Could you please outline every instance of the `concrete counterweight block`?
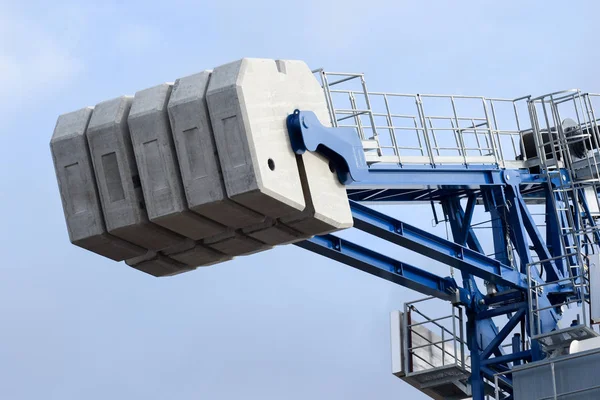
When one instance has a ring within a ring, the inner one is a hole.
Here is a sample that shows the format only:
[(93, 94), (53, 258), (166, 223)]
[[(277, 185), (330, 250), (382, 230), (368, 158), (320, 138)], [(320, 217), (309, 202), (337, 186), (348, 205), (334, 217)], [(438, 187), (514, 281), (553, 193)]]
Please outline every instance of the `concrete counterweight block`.
[(210, 76), (209, 70), (176, 80), (169, 100), (168, 109), (172, 132), (184, 187), (190, 209), (231, 228), (236, 229), (263, 222), (266, 217), (233, 201), (227, 197), (207, 108), (205, 95)]
[(330, 170), (328, 161), (319, 155), (308, 152), (301, 156), (296, 156), (292, 150), (286, 126), (286, 117), (296, 109), (313, 111), (325, 125), (329, 120), (328, 113), (322, 89), (305, 63), (297, 61), (254, 59), (244, 59), (215, 68), (211, 76), (207, 93), (207, 101), (227, 193), (233, 200), (266, 216), (276, 218), (308, 236), (345, 228), (352, 226), (352, 218), (345, 189), (337, 180)]
[(232, 257), (252, 254), (271, 249), (273, 247), (254, 239), (238, 233), (234, 231), (228, 231), (210, 238), (203, 240), (203, 245)]
[(189, 210), (182, 183), (167, 111), (167, 105), (171, 91), (171, 84), (162, 84), (136, 93), (131, 108), (128, 119), (128, 123), (135, 156), (139, 172), (148, 215), (151, 221), (191, 239), (197, 240), (218, 234), (225, 230), (225, 227), (195, 213)]
[(138, 256), (145, 253), (145, 249), (109, 234), (106, 228), (99, 199), (91, 160), (85, 135), (92, 112), (92, 108), (85, 108), (74, 112), (62, 115), (58, 119), (50, 144), (53, 159), (70, 240), (73, 244), (116, 261)]
[(161, 254), (153, 251), (148, 251), (146, 254), (132, 259), (126, 260), (126, 264), (141, 271), (157, 277), (170, 276), (190, 271), (195, 269)]
[(264, 243), (272, 246), (292, 243), (303, 240), (307, 237), (301, 233), (290, 228), (270, 218), (266, 218), (265, 222), (244, 228), (240, 231), (245, 235)]
[(184, 238), (176, 234), (150, 222), (145, 209), (145, 205), (127, 123), (127, 117), (130, 110), (132, 99), (128, 97), (122, 97), (96, 104), (86, 133), (107, 228), (110, 233), (147, 249), (157, 251), (176, 244)]
[(337, 173), (329, 168), (329, 160), (317, 153), (308, 152), (297, 156), (301, 178), (307, 206), (302, 212), (295, 216), (280, 218), (281, 223), (309, 236), (319, 235), (351, 227), (354, 224), (345, 188), (338, 180)]
[(161, 251), (162, 254), (174, 260), (184, 264), (192, 268), (203, 266), (207, 266), (230, 260), (232, 257), (226, 255), (203, 245), (200, 243), (190, 239), (186, 239), (186, 240), (177, 245)]
[[(208, 70), (197, 74), (179, 79), (175, 82), (168, 106), (172, 130), (185, 190), (190, 208), (197, 212), (234, 229), (241, 229), (241, 233), (269, 245), (276, 245), (301, 240), (301, 234), (277, 223), (274, 219), (266, 217), (235, 202), (228, 197), (226, 192), (206, 102), (206, 92), (211, 74)], [(259, 244), (250, 240), (245, 242), (244, 251), (248, 251), (246, 246), (252, 243)]]

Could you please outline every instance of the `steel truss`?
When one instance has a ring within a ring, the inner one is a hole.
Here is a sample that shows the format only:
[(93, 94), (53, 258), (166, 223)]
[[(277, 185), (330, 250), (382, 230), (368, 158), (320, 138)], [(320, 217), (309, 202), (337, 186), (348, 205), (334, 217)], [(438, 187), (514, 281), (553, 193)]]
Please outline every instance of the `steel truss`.
[[(471, 389), (473, 399), (481, 400), (489, 393), (489, 384), (497, 381), (504, 398), (512, 398), (511, 366), (542, 359), (546, 356), (545, 342), (538, 340), (558, 330), (562, 304), (585, 302), (589, 295), (582, 287), (576, 271), (582, 264), (573, 259), (579, 254), (564, 254), (570, 240), (598, 242), (598, 231), (592, 228), (593, 235), (563, 235), (566, 219), (581, 220), (581, 214), (589, 226), (596, 227), (584, 197), (572, 198), (574, 191), (561, 191), (556, 189), (569, 184), (569, 175), (558, 170), (559, 180), (548, 174), (531, 172), (527, 169), (505, 169), (497, 165), (455, 165), (448, 167), (433, 164), (407, 167), (400, 164), (370, 165), (365, 157), (364, 143), (351, 127), (324, 127), (312, 112), (297, 110), (288, 117), (287, 125), (293, 149), (298, 154), (308, 151), (318, 152), (329, 158), (341, 182), (346, 185), (354, 222), (354, 228), (457, 269), (461, 272), (462, 284), (458, 284), (453, 277), (440, 277), (425, 270), (402, 262), (333, 235), (318, 236), (296, 245), (392, 282), (463, 307), (466, 314), (467, 345), (470, 352)], [(361, 203), (391, 204), (400, 201), (423, 201), (440, 204), (452, 233), (453, 241), (444, 239), (370, 208)], [(494, 256), (485, 255), (471, 222), (476, 204), (481, 204), (490, 215), (493, 235)], [(544, 199), (546, 223), (545, 236), (537, 227), (527, 202), (531, 198)], [(503, 345), (520, 325), (522, 335), (514, 335), (510, 348)], [(485, 280), (487, 290), (484, 294), (477, 285), (476, 278)], [(505, 322), (499, 327), (497, 317), (505, 317)], [(543, 290), (534, 289), (543, 285)]]

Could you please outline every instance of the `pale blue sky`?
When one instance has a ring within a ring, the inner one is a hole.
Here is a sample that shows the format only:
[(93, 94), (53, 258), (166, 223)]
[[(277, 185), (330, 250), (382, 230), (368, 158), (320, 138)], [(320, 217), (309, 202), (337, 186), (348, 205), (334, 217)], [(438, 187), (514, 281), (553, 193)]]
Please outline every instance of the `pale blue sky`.
[[(600, 7), (597, 1), (488, 1), (220, 1), (117, 1), (85, 2), (0, 0), (0, 114), (2, 118), (0, 157), (0, 211), (3, 226), (0, 237), (4, 257), (0, 265), (0, 395), (1, 399), (309, 399), (425, 398), (390, 373), (388, 314), (421, 295), (290, 246), (167, 279), (155, 279), (69, 244), (48, 145), (57, 115), (244, 57), (304, 59), (312, 68), (366, 73), (370, 88), (379, 91), (455, 93), (513, 97), (575, 87), (600, 93), (597, 21)], [(430, 208), (396, 208), (391, 212), (412, 223), (430, 227)], [(392, 253), (405, 260), (418, 260), (399, 250)]]

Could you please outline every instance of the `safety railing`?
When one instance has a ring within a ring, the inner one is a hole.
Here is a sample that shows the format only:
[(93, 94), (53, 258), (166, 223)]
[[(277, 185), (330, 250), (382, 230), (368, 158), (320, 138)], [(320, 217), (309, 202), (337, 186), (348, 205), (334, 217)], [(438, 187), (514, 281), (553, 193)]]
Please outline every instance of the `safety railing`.
[[(600, 154), (598, 150), (600, 139), (598, 124), (594, 108), (599, 96), (594, 94), (583, 93), (579, 90), (575, 89), (546, 94), (529, 100), (529, 112), (534, 133), (535, 146), (542, 170), (546, 172), (553, 205), (555, 219), (558, 223), (560, 251), (555, 250), (555, 254), (566, 254), (556, 260), (566, 265), (567, 279), (573, 281), (560, 283), (586, 282), (584, 253), (588, 244), (595, 242), (599, 228), (594, 219), (600, 216), (600, 205), (598, 194), (600, 187)], [(589, 293), (588, 286), (584, 293)], [(549, 261), (544, 259), (540, 263)]]
[(369, 91), (363, 74), (328, 72), (317, 70), (315, 72), (321, 81), (329, 111), (332, 126), (353, 128), (361, 139), (366, 153), (367, 163), (379, 162), (401, 164), (444, 165), (493, 164), (502, 167), (522, 167), (527, 159), (524, 145), (530, 125), (527, 109), (528, 96), (515, 99), (493, 98), (478, 96), (391, 93)]
[[(592, 385), (582, 388), (567, 390), (563, 390), (565, 380), (561, 378), (560, 370), (556, 371), (565, 363), (574, 360), (581, 359), (589, 356), (591, 352), (582, 352), (569, 355), (565, 357), (539, 362), (532, 367), (538, 369), (542, 368), (545, 370), (537, 372), (538, 381), (542, 378), (546, 389), (544, 394), (538, 397), (530, 397), (535, 395), (535, 389), (525, 393), (518, 393), (515, 395), (526, 395), (531, 400), (537, 400), (584, 399), (596, 399), (600, 393), (600, 384)], [(503, 389), (501, 383), (503, 379), (504, 373), (499, 373), (494, 375), (494, 396), (495, 400), (499, 400), (506, 399), (507, 394)], [(549, 391), (551, 394), (547, 395)]]
[(417, 308), (415, 304), (434, 299), (429, 297), (405, 304), (403, 317), (406, 337), (403, 342), (404, 368), (407, 376), (428, 371), (436, 371), (442, 368), (457, 367), (463, 370), (469, 370), (470, 368), (465, 357), (465, 349), (463, 315), (462, 309), (457, 306), (452, 306), (451, 314), (434, 318), (430, 318)]
[[(538, 341), (547, 348), (555, 348), (567, 345), (577, 337), (564, 333), (572, 328), (577, 329), (584, 327), (591, 329), (590, 310), (590, 290), (589, 271), (586, 265), (579, 266), (570, 264), (571, 273), (566, 276), (555, 281), (540, 282), (533, 277), (540, 276), (543, 263), (561, 260), (567, 260), (576, 255), (572, 253), (546, 260), (538, 261), (527, 265), (528, 297), (529, 308), (528, 312), (529, 324), (531, 331), (530, 338)], [(577, 312), (571, 316), (575, 318), (571, 326), (552, 332), (542, 332), (540, 313), (550, 309), (568, 309), (570, 305), (578, 305), (571, 309)], [(549, 289), (558, 287), (564, 289), (564, 301), (551, 305), (541, 306), (539, 302), (540, 294)], [(536, 273), (531, 272), (535, 267)], [(585, 329), (583, 335), (587, 335)], [(576, 332), (578, 336), (582, 332)]]

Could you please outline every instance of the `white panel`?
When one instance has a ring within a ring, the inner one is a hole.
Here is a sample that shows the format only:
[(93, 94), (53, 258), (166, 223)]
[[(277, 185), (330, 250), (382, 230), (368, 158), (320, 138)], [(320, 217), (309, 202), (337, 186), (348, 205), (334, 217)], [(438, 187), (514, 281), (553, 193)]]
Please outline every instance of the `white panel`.
[(396, 376), (400, 377), (405, 375), (403, 365), (402, 346), (403, 348), (402, 327), (402, 323), (403, 313), (399, 311), (392, 311), (390, 315), (390, 324), (391, 329), (390, 333), (391, 339), (391, 350), (392, 372)]

